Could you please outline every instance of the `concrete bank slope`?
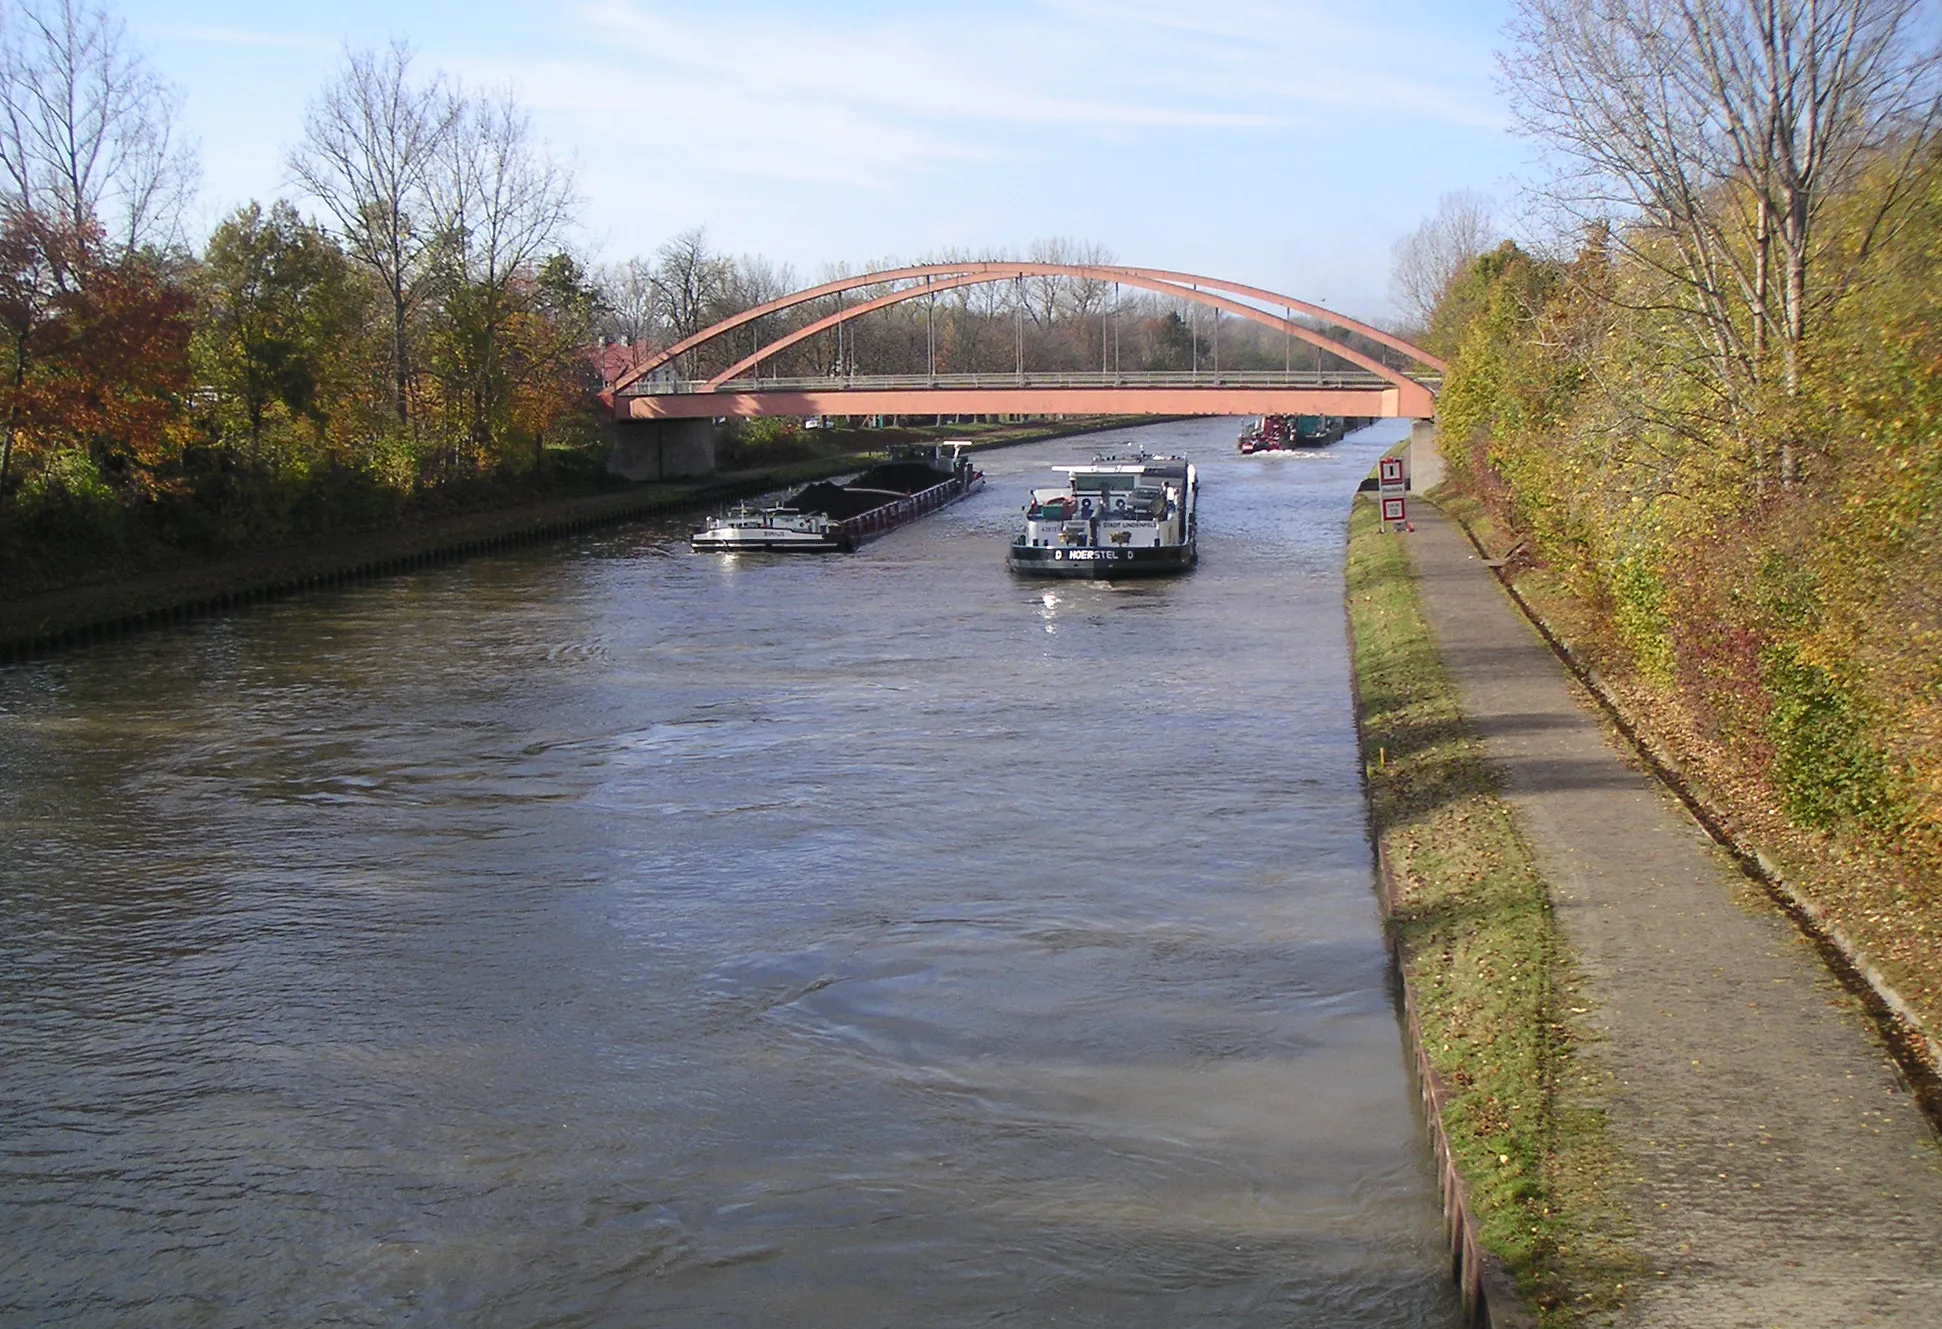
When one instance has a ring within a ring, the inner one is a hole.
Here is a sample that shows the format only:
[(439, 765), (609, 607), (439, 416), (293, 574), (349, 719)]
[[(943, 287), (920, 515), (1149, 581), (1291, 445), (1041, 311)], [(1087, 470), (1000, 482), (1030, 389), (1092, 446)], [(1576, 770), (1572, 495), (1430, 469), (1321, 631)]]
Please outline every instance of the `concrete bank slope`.
[(1504, 792), (1554, 893), (1559, 926), (1580, 961), (1583, 983), (1573, 1013), (1588, 1033), (1582, 1052), (1602, 1091), (1644, 1272), (1613, 1323), (1703, 1329), (1712, 1326), (1942, 1325), (1942, 1148), (1857, 1002), (1830, 977), (1801, 933), (1739, 874), (1665, 789), (1622, 758), (1593, 707), (1452, 522), (1425, 502), (1408, 541), (1426, 614), (1468, 720), (1504, 779)]
[[(726, 477), (713, 483), (645, 485), (619, 492), (477, 511), (395, 528), (346, 535), (203, 562), (187, 560), (172, 568), (0, 602), (0, 664), (97, 639), (349, 581), (382, 575), (509, 546), (557, 538), (612, 524), (682, 511), (700, 504), (755, 493), (776, 483), (768, 476)], [(853, 465), (845, 458), (831, 472)]]

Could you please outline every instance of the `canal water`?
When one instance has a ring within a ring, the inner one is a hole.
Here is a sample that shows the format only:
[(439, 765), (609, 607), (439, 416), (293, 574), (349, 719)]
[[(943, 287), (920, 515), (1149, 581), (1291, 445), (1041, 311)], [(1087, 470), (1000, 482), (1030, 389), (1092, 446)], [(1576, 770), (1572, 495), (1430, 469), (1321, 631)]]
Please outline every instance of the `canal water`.
[[(1312, 456), (1238, 458), (1233, 421), (1197, 421), (985, 454), (986, 492), (843, 558), (695, 557), (679, 524), (643, 525), (280, 603), (0, 671), (0, 1324), (1421, 1326), (1457, 1323), (1379, 935), (1351, 715), (1340, 570), (1348, 496), (1395, 430), (1378, 427)], [(1113, 587), (1020, 581), (1001, 562), (1026, 490), (1101, 446), (1184, 450), (1202, 465), (1203, 564), (1183, 579)]]

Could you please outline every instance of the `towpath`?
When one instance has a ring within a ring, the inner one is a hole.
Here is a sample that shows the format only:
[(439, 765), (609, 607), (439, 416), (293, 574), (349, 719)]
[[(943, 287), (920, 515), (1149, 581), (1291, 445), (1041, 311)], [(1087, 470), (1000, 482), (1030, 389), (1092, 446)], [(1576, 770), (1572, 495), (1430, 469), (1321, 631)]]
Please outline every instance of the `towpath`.
[(1574, 1000), (1590, 1067), (1602, 1084), (1643, 1268), (1641, 1285), (1626, 1288), (1618, 1324), (1705, 1329), (1715, 1326), (1942, 1326), (1942, 1149), (1855, 1001), (1830, 976), (1793, 924), (1758, 895), (1661, 786), (1622, 759), (1590, 701), (1523, 617), (1455, 524), (1424, 502), (1409, 541), (1427, 614), (1469, 722), (1505, 778), (1505, 792), (1554, 892), (1560, 924), (1579, 961), (1584, 981)]

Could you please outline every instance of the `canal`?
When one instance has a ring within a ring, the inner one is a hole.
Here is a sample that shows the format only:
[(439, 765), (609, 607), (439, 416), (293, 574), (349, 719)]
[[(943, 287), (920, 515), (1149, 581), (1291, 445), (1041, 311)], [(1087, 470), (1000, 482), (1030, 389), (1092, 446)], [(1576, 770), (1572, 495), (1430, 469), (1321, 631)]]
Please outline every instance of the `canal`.
[[(1340, 571), (1348, 497), (1397, 428), (1383, 425), (1310, 456), (1239, 458), (1233, 422), (1212, 419), (984, 454), (986, 492), (843, 558), (694, 557), (682, 523), (637, 526), (279, 603), (0, 671), (0, 1322), (11, 1324), (1450, 1326), (1459, 1320), (1407, 1080), (1374, 902), (1349, 693)], [(1014, 580), (1001, 557), (1027, 488), (1055, 481), (1050, 464), (1140, 443), (1202, 464), (1202, 566), (1184, 579), (1113, 587)]]

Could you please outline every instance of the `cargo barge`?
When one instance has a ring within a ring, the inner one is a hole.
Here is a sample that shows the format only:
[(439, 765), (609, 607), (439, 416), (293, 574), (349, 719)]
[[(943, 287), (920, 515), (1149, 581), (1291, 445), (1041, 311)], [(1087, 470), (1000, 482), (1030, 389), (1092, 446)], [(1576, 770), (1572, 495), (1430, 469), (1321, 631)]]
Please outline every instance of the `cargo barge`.
[(844, 484), (817, 481), (776, 506), (764, 508), (743, 507), (713, 518), (690, 535), (692, 550), (724, 552), (751, 551), (823, 553), (852, 551), (865, 542), (969, 495), (984, 485), (984, 474), (974, 467), (962, 442), (937, 445), (892, 444), (887, 458)]
[(1141, 454), (1101, 456), (1087, 464), (1056, 467), (1067, 474), (1066, 485), (1033, 490), (1023, 527), (1011, 546), (1006, 562), (1013, 572), (1027, 575), (1107, 579), (1175, 573), (1191, 568), (1197, 560), (1197, 469), (1183, 458)]
[(1349, 421), (1342, 417), (1308, 414), (1304, 415), (1267, 415), (1250, 420), (1242, 429), (1237, 440), (1237, 449), (1243, 456), (1292, 451), (1299, 448), (1320, 446), (1339, 441), (1351, 426)]

